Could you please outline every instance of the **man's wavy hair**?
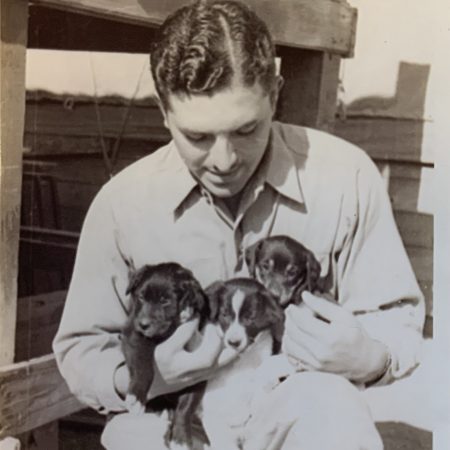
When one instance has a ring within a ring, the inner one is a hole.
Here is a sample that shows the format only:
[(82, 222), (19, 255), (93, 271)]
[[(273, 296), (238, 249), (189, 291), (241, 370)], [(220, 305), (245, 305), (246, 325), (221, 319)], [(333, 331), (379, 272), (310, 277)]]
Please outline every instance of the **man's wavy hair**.
[(167, 111), (170, 107), (168, 99), (170, 94), (202, 94), (211, 95), (231, 85), (234, 75), (245, 86), (252, 86), (258, 81), (266, 93), (271, 92), (275, 82), (275, 49), (269, 30), (264, 22), (244, 4), (230, 0), (199, 0), (192, 4), (181, 8), (167, 18), (161, 27), (151, 53), (151, 69), (157, 92), (164, 107)]

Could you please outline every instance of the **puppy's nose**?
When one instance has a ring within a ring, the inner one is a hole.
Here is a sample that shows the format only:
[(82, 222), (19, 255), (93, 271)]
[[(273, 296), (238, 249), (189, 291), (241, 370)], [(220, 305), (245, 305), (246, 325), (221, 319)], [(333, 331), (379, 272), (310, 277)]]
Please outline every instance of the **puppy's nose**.
[(242, 341), (239, 339), (228, 339), (227, 342), (230, 347), (237, 348), (239, 347)]
[(146, 330), (150, 327), (151, 321), (150, 323), (150, 319), (146, 318), (141, 318), (139, 322), (139, 326), (142, 330)]

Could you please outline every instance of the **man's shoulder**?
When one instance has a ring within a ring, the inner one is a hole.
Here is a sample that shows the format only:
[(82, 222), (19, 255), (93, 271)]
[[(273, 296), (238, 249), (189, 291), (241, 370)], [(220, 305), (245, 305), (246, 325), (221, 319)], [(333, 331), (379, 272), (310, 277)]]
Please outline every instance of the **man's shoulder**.
[(282, 138), (286, 146), (296, 158), (307, 160), (312, 163), (315, 162), (319, 164), (324, 168), (328, 166), (335, 171), (341, 169), (347, 171), (352, 169), (357, 170), (362, 167), (374, 165), (365, 151), (356, 145), (328, 132), (303, 126), (274, 122), (274, 129)]
[(166, 177), (168, 172), (176, 170), (173, 163), (174, 156), (173, 153), (173, 145), (170, 143), (132, 163), (123, 169), (112, 178), (103, 186), (102, 190), (111, 193), (118, 194), (121, 192), (132, 191), (135, 189), (141, 190), (150, 188), (162, 177)]
[(173, 182), (180, 164), (177, 155), (174, 151), (173, 145), (171, 143), (160, 148), (151, 154), (139, 159), (123, 169), (106, 183), (102, 187), (96, 196), (95, 203), (99, 204), (107, 204), (114, 209), (117, 208), (123, 209), (132, 208), (137, 204), (144, 202), (151, 207), (151, 202), (158, 202), (161, 194), (165, 186)]

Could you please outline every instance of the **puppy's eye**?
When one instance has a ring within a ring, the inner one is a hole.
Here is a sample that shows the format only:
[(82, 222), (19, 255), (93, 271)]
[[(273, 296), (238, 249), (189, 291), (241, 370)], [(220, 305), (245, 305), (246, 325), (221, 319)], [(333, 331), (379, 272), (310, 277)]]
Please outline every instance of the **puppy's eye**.
[(139, 302), (144, 303), (145, 301), (145, 296), (142, 294), (138, 294), (137, 298)]
[(160, 300), (160, 304), (164, 307), (170, 306), (171, 305), (171, 301), (170, 299), (166, 297), (162, 297)]
[(267, 271), (271, 270), (271, 265), (270, 261), (262, 261), (260, 265), (260, 267), (263, 271)]
[(290, 278), (294, 278), (299, 276), (300, 274), (300, 273), (297, 267), (290, 267), (286, 269), (286, 276)]

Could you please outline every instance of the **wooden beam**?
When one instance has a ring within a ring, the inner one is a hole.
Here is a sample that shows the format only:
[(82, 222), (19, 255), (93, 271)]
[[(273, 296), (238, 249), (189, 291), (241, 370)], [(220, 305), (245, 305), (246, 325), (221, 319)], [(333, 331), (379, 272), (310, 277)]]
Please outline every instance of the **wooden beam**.
[(0, 137), (0, 365), (13, 362), (14, 353), (14, 340), (16, 313), (17, 281), (17, 261), (19, 237), (21, 182), (22, 142), (24, 126), (25, 100), (25, 70), (28, 4), (26, 0), (1, 0), (1, 42), (0, 57), (2, 74), (1, 78), (0, 109), (1, 126)]
[[(346, 56), (351, 55), (353, 50), (356, 24), (356, 9), (350, 7), (346, 1), (326, 0), (282, 0), (277, 2), (269, 0), (247, 0), (245, 3), (252, 7), (268, 25), (273, 34), (277, 44), (308, 49), (322, 50)], [(81, 13), (96, 17), (146, 26), (159, 26), (169, 14), (188, 2), (183, 0), (33, 0), (32, 4), (53, 8), (73, 13)]]
[(82, 409), (82, 405), (69, 391), (65, 382), (59, 372), (53, 355), (48, 355), (43, 357), (30, 360), (26, 362), (0, 367), (0, 437), (13, 436), (31, 430)]
[(421, 120), (397, 119), (378, 117), (348, 116), (345, 120), (337, 119), (335, 125), (335, 134), (361, 147), (368, 152), (371, 157), (380, 160), (392, 160), (410, 162), (417, 162), (432, 163), (434, 162), (429, 155), (423, 154), (423, 145), (425, 122)]
[(333, 131), (336, 112), (336, 103), (340, 57), (323, 52), (303, 50), (288, 48), (279, 48), (278, 53), (281, 58), (281, 67), (280, 71), (285, 83), (281, 95), (278, 108), (277, 118), (284, 122), (313, 127), (329, 131)]

